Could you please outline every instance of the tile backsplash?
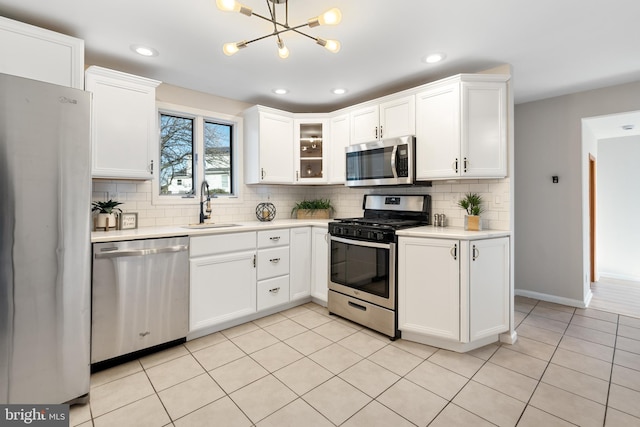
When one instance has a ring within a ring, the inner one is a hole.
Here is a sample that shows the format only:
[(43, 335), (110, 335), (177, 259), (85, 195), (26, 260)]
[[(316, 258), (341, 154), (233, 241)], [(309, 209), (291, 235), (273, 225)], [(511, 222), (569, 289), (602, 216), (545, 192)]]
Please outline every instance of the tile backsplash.
[[(258, 203), (268, 201), (274, 204), (277, 210), (276, 219), (288, 219), (295, 203), (305, 199), (326, 198), (330, 199), (335, 209), (334, 218), (362, 216), (362, 199), (364, 194), (430, 194), (432, 199), (432, 213), (444, 213), (447, 218), (447, 226), (463, 227), (464, 211), (457, 206), (457, 201), (467, 192), (480, 193), (484, 201), (485, 211), (482, 215), (484, 229), (510, 230), (510, 205), (509, 178), (495, 180), (475, 180), (434, 182), (432, 187), (409, 187), (353, 189), (341, 186), (243, 185), (241, 197), (235, 201), (212, 199), (212, 222), (256, 221), (255, 210)], [(152, 198), (152, 181), (137, 181), (93, 179), (93, 200), (106, 200), (110, 198), (123, 202), (122, 208), (124, 212), (138, 212), (139, 227), (173, 225), (183, 225), (198, 222), (199, 208), (199, 199), (193, 199), (192, 203), (154, 204)]]

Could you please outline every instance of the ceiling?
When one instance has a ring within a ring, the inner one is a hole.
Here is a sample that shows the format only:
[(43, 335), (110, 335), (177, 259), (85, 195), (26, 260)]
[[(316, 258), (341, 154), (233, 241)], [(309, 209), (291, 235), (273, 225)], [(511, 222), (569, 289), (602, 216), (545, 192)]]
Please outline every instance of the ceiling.
[[(232, 57), (225, 56), (221, 50), (224, 43), (259, 37), (273, 31), (269, 24), (257, 18), (218, 10), (213, 0), (0, 0), (0, 15), (77, 37), (85, 40), (85, 62), (89, 65), (99, 65), (152, 78), (174, 85), (254, 104), (261, 104), (296, 112), (317, 112), (328, 111), (462, 72), (477, 72), (505, 64), (512, 65), (515, 102), (521, 103), (584, 90), (640, 80), (640, 56), (638, 52), (640, 4), (637, 0), (462, 0), (456, 1), (436, 0), (290, 0), (290, 25), (302, 23), (332, 7), (341, 8), (343, 19), (336, 27), (322, 26), (307, 30), (312, 36), (339, 40), (343, 46), (338, 54), (330, 53), (305, 37), (289, 32), (283, 37), (292, 54), (286, 59), (279, 59), (273, 37), (253, 43)], [(147, 45), (159, 50), (159, 56), (147, 58), (131, 52), (131, 44)], [(257, 13), (268, 15), (266, 0), (242, 0)], [(427, 64), (421, 60), (431, 52), (444, 52), (447, 58), (439, 64)], [(271, 90), (280, 86), (290, 90), (287, 95), (276, 95)], [(349, 91), (341, 96), (331, 94), (330, 89), (344, 87)]]

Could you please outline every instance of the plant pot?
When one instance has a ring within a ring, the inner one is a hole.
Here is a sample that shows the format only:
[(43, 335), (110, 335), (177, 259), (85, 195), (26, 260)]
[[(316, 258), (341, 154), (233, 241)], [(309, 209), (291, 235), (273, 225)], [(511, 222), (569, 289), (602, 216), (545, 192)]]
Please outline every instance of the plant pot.
[(117, 224), (117, 221), (116, 214), (112, 213), (111, 214), (103, 213), (98, 213), (97, 218), (97, 222), (96, 227), (99, 228), (115, 228)]
[(298, 209), (296, 212), (296, 219), (330, 219), (330, 209)]
[(464, 228), (465, 230), (474, 231), (481, 231), (482, 229), (482, 221), (480, 216), (474, 215), (465, 215), (464, 220)]

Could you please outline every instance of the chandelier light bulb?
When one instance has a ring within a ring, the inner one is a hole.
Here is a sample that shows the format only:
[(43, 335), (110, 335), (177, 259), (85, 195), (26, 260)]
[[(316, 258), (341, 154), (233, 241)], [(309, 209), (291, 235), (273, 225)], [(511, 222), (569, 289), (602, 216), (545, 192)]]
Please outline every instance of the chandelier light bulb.
[(252, 13), (252, 9), (240, 3), (235, 0), (216, 0), (216, 4), (219, 9), (223, 11), (232, 12), (239, 12), (250, 17)]
[(337, 8), (333, 8), (316, 17), (309, 20), (308, 23), (309, 27), (314, 27), (320, 25), (335, 25), (340, 24), (342, 17), (341, 11)]
[(329, 39), (327, 40), (320, 38), (316, 39), (317, 44), (318, 44), (322, 46), (329, 51), (333, 53), (338, 53), (341, 47), (340, 43), (336, 40)]
[(283, 41), (279, 40), (277, 44), (278, 48), (278, 54), (280, 58), (284, 59), (288, 58), (289, 54), (289, 49), (285, 46)]
[(241, 49), (246, 47), (247, 45), (246, 41), (240, 41), (242, 42), (232, 43), (234, 42), (224, 44), (223, 47), (223, 51), (225, 55), (230, 56), (234, 55), (236, 53)]

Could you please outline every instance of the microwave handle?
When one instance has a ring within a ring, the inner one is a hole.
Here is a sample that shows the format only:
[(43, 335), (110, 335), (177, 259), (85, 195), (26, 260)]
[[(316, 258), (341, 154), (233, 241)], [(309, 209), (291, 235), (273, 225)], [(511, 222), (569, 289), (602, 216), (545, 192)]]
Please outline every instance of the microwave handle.
[(398, 178), (396, 163), (397, 157), (397, 152), (398, 146), (394, 144), (391, 156), (391, 168), (393, 175), (394, 178)]

